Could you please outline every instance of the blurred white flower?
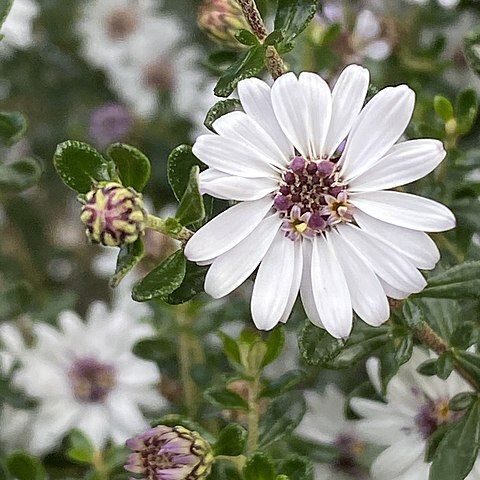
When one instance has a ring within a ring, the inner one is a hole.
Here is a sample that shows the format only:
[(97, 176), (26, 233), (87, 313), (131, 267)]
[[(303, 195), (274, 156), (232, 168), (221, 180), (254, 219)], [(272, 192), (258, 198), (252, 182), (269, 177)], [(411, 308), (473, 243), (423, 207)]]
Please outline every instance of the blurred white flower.
[(366, 446), (358, 434), (356, 428), (356, 422), (346, 419), (344, 413), (345, 397), (334, 384), (328, 384), (322, 394), (312, 391), (305, 391), (304, 393), (307, 404), (307, 411), (296, 431), (298, 435), (313, 442), (335, 446), (340, 450), (340, 456), (337, 462), (331, 465), (315, 464), (315, 479), (320, 480), (365, 480), (368, 476), (359, 463), (359, 457)]
[(37, 4), (34, 0), (14, 0), (11, 8), (7, 16), (5, 21), (0, 29), (0, 33), (5, 36), (1, 44), (1, 51), (5, 51), (3, 45), (4, 41), (8, 46), (15, 48), (24, 49), (32, 45), (33, 39), (32, 25), (34, 18), (39, 14), (39, 8)]
[(90, 437), (96, 448), (102, 448), (108, 439), (121, 443), (134, 434), (149, 427), (139, 407), (156, 410), (164, 406), (165, 401), (155, 389), (160, 377), (156, 364), (135, 357), (130, 350), (137, 341), (153, 334), (153, 329), (130, 312), (119, 308), (109, 311), (104, 303), (97, 302), (90, 306), (85, 324), (74, 312), (66, 311), (59, 316), (60, 331), (44, 323), (34, 323), (35, 345), (22, 352), (17, 359), (20, 365), (13, 375), (13, 383), (38, 401), (38, 408), (32, 423), (32, 430), (27, 449), (35, 453), (43, 453), (53, 448), (70, 429), (78, 428)]
[(257, 328), (268, 330), (287, 320), (299, 293), (309, 319), (336, 337), (348, 337), (352, 326), (352, 309), (368, 324), (378, 326), (390, 317), (387, 296), (400, 299), (423, 289), (427, 283), (418, 269), (433, 269), (439, 258), (439, 250), (425, 232), (449, 230), (456, 224), (453, 214), (442, 204), (414, 195), (388, 190), (421, 178), (435, 168), (446, 155), (441, 142), (431, 139), (418, 139), (397, 143), (410, 121), (415, 103), (415, 93), (405, 85), (384, 88), (364, 106), (369, 80), (368, 70), (353, 64), (343, 71), (332, 91), (325, 81), (315, 73), (284, 74), (271, 86), (256, 78), (240, 81), (238, 91), (244, 112), (232, 112), (217, 119), (213, 126), (217, 134), (200, 135), (193, 147), (194, 154), (210, 167), (200, 175), (202, 193), (239, 202), (216, 217), (196, 232), (186, 245), (185, 254), (190, 261), (210, 266), (205, 282), (205, 291), (214, 298), (226, 296), (242, 284), (259, 266), (252, 293), (251, 312)]
[[(372, 467), (372, 475), (375, 480), (428, 480), (430, 465), (424, 461), (426, 445), (431, 435), (442, 425), (458, 418), (459, 413), (448, 409), (449, 400), (459, 393), (472, 389), (455, 371), (444, 381), (435, 376), (427, 377), (417, 372), (417, 367), (426, 360), (435, 357), (430, 354), (415, 346), (411, 359), (401, 367), (397, 375), (389, 382), (385, 399), (386, 403), (360, 398), (351, 399), (351, 406), (356, 413), (364, 418), (358, 422), (358, 432), (364, 440), (386, 448), (375, 460)], [(378, 389), (379, 379), (379, 364), (377, 359), (370, 359), (368, 371), (373, 385)], [(480, 476), (480, 462), (477, 462), (466, 480), (478, 480)]]

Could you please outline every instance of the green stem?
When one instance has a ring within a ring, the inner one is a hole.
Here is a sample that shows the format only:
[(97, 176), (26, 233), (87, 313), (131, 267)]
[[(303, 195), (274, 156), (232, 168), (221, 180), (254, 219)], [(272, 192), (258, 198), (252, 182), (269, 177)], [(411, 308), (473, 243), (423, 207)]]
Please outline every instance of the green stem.
[(178, 355), (178, 359), (180, 366), (180, 373), (184, 395), (184, 401), (189, 417), (194, 418), (198, 410), (198, 399), (201, 398), (198, 388), (192, 377), (191, 373), (193, 366), (204, 362), (204, 353), (201, 344), (196, 337), (191, 334), (189, 329), (192, 319), (187, 313), (185, 306), (180, 306), (176, 308), (176, 320), (179, 327)]
[(169, 237), (181, 241), (184, 246), (194, 233), (185, 227), (182, 226), (182, 228), (178, 230), (173, 231), (172, 229), (167, 227), (166, 221), (160, 218), (148, 213), (146, 223), (146, 228), (149, 228), (159, 232)]
[[(250, 26), (253, 32), (260, 42), (264, 41), (268, 34), (263, 20), (254, 0), (237, 0), (241, 8), (245, 18)], [(280, 55), (274, 46), (266, 46), (265, 64), (271, 75), (274, 80), (288, 71)]]
[(94, 452), (93, 463), (94, 468), (97, 475), (100, 480), (108, 480), (109, 476), (109, 473), (107, 468), (105, 464), (104, 458), (103, 451), (99, 450)]
[[(450, 348), (448, 345), (428, 324), (424, 323), (421, 329), (416, 331), (416, 338), (421, 341), (421, 343), (427, 346), (439, 355), (445, 352)], [(454, 366), (457, 373), (465, 379), (476, 391), (480, 391), (480, 384), (466, 371), (463, 368), (458, 362), (454, 361)]]
[(257, 450), (258, 446), (259, 430), (259, 424), (260, 414), (258, 400), (261, 384), (260, 379), (260, 375), (256, 375), (253, 380), (249, 382), (248, 395), (248, 418), (247, 423), (248, 427), (247, 448), (247, 453), (250, 454)]

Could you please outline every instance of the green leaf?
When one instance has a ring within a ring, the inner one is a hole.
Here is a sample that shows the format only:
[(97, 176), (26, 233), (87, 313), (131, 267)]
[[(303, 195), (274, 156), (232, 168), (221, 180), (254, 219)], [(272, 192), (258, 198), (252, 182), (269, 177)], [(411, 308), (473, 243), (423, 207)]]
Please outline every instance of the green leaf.
[(131, 187), (138, 192), (142, 192), (150, 177), (151, 167), (148, 157), (136, 148), (132, 146), (120, 143), (111, 144), (106, 151), (107, 155), (115, 164), (120, 178), (123, 185)]
[(204, 287), (205, 277), (209, 267), (207, 266), (200, 266), (192, 262), (186, 261), (186, 270), (184, 278), (180, 286), (165, 299), (166, 302), (172, 305), (178, 305), (187, 302), (198, 294), (204, 291)]
[(450, 339), (449, 343), (451, 347), (459, 348), (465, 350), (469, 348), (473, 343), (474, 339), (473, 336), (475, 325), (471, 322), (465, 322), (458, 325), (453, 332)]
[(275, 30), (282, 30), (284, 33), (284, 39), (283, 43), (291, 42), (294, 39), (306, 28), (314, 16), (317, 10), (318, 0), (278, 0), (278, 4), (277, 9), (274, 26)]
[(458, 124), (458, 129), (461, 134), (465, 134), (469, 132), (478, 113), (478, 101), (476, 92), (472, 89), (465, 89), (458, 95), (456, 105), (456, 117)]
[(208, 477), (208, 480), (243, 480), (242, 475), (238, 471), (235, 465), (228, 461), (216, 460), (212, 467), (212, 471)]
[(177, 351), (176, 347), (170, 339), (162, 337), (155, 337), (141, 340), (134, 345), (133, 352), (136, 356), (146, 360), (150, 360), (162, 364), (171, 358), (175, 357)]
[(283, 474), (287, 475), (289, 480), (314, 480), (314, 471), (312, 463), (307, 459), (299, 456), (295, 456), (286, 460), (280, 464), (279, 471)]
[(237, 343), (234, 339), (223, 332), (219, 330), (218, 335), (222, 341), (223, 347), (223, 351), (227, 357), (230, 361), (237, 364), (241, 364), (241, 360), (240, 351), (239, 347)]
[(240, 410), (247, 411), (248, 407), (247, 402), (236, 393), (226, 388), (218, 387), (213, 387), (206, 390), (204, 394), (205, 398), (213, 405), (217, 407), (222, 409), (233, 410)]
[(207, 113), (204, 124), (208, 129), (214, 132), (213, 124), (217, 119), (226, 114), (235, 111), (241, 111), (242, 107), (240, 101), (237, 99), (227, 99), (225, 100), (221, 100), (211, 107)]
[(450, 428), (440, 442), (436, 450), (430, 470), (429, 480), (463, 480), (471, 470), (476, 459), (480, 446), (480, 419), (479, 402), (477, 401), (463, 416), (463, 417)]
[(470, 407), (478, 397), (477, 393), (469, 392), (463, 392), (456, 395), (450, 400), (449, 405), (449, 409), (455, 411), (462, 411)]
[(460, 314), (460, 310), (457, 302), (453, 300), (428, 298), (419, 299), (419, 305), (424, 315), (426, 322), (443, 338), (449, 340), (458, 321)]
[(474, 378), (480, 386), (480, 356), (477, 354), (464, 351), (454, 350), (454, 356), (457, 363)]
[(233, 423), (226, 426), (220, 433), (217, 442), (212, 447), (215, 456), (219, 455), (234, 456), (241, 455), (244, 449), (247, 437), (247, 432), (245, 428), (238, 424)]
[(11, 320), (28, 309), (30, 305), (32, 296), (32, 289), (30, 285), (23, 281), (18, 283), (6, 284), (5, 286), (0, 292), (0, 320)]
[(440, 95), (434, 96), (434, 109), (437, 114), (446, 124), (450, 119), (454, 118), (454, 112), (453, 107), (450, 101), (445, 97)]
[(437, 360), (436, 358), (434, 359), (430, 359), (423, 362), (416, 368), (417, 372), (418, 372), (423, 375), (427, 376), (431, 376), (436, 375), (437, 368), (436, 367)]
[(226, 70), (217, 83), (214, 89), (214, 95), (222, 97), (228, 97), (236, 87), (239, 81), (256, 75), (261, 72), (264, 66), (265, 52), (263, 45), (258, 45), (251, 48)]
[(193, 167), (200, 164), (199, 160), (193, 155), (191, 146), (186, 144), (175, 147), (171, 152), (168, 158), (167, 169), (167, 175), (168, 181), (177, 200), (180, 201), (186, 191), (189, 181), (189, 176), (191, 173)]
[(125, 245), (120, 248), (118, 256), (114, 275), (110, 279), (109, 283), (112, 288), (117, 287), (124, 277), (140, 262), (144, 255), (144, 246), (142, 241), (139, 237), (134, 243)]
[(429, 438), (427, 442), (425, 454), (425, 461), (429, 463), (431, 462), (433, 458), (440, 443), (444, 437), (447, 432), (450, 425), (448, 424), (443, 424), (438, 427)]
[(265, 454), (261, 452), (256, 452), (247, 459), (243, 472), (245, 480), (275, 480), (275, 472), (272, 460)]
[(250, 31), (245, 29), (241, 29), (235, 33), (235, 38), (242, 44), (248, 46), (254, 46), (259, 44), (259, 42), (256, 36)]
[(279, 440), (293, 431), (301, 421), (306, 411), (306, 407), (303, 395), (299, 392), (290, 392), (287, 394), (276, 398), (269, 406), (265, 414), (261, 416), (260, 425), (260, 431), (259, 442), (260, 448), (264, 449), (269, 445)]
[(67, 451), (67, 455), (71, 460), (82, 463), (93, 464), (95, 460), (95, 449), (89, 438), (83, 433), (79, 430), (73, 430), (69, 437), (70, 445)]
[(180, 223), (185, 226), (201, 221), (205, 216), (205, 208), (199, 186), (199, 178), (200, 168), (197, 166), (193, 166), (189, 177), (189, 181), (182, 197), (177, 211), (175, 217), (178, 221)]
[(285, 334), (283, 326), (278, 326), (270, 332), (266, 341), (266, 347), (267, 347), (265, 355), (263, 359), (262, 366), (263, 367), (271, 363), (278, 358), (282, 351), (285, 343)]
[(449, 350), (441, 354), (438, 359), (436, 363), (436, 375), (443, 380), (446, 380), (450, 375), (454, 367), (454, 359), (452, 354)]
[(0, 165), (0, 189), (5, 190), (23, 190), (28, 188), (37, 183), (42, 173), (42, 169), (39, 163), (35, 160), (31, 158), (25, 158), (10, 164), (6, 164)]
[(87, 144), (76, 141), (67, 141), (58, 145), (54, 155), (54, 165), (59, 175), (67, 186), (79, 193), (86, 193), (90, 191), (94, 183), (111, 180), (112, 163), (103, 158), (95, 149)]
[(464, 49), (465, 55), (470, 66), (474, 72), (478, 75), (480, 75), (480, 28), (477, 27), (466, 34), (464, 38)]
[(166, 259), (148, 274), (139, 282), (133, 287), (132, 298), (136, 301), (142, 302), (150, 300), (154, 298), (159, 298), (163, 299), (177, 289), (181, 284), (184, 278), (186, 270), (186, 261), (183, 252), (180, 248)]
[(7, 469), (12, 476), (19, 480), (43, 480), (46, 475), (43, 467), (39, 460), (25, 452), (14, 452), (7, 458), (6, 463)]
[(421, 307), (411, 300), (406, 300), (404, 304), (402, 309), (403, 317), (407, 326), (415, 330), (421, 328), (425, 320), (423, 311), (422, 311)]
[[(25, 134), (28, 126), (26, 118), (20, 112), (0, 112), (0, 142), (7, 146), (11, 146), (20, 140)], [(0, 26), (1, 24), (2, 14), (0, 10)]]
[(270, 381), (262, 391), (261, 394), (262, 397), (269, 397), (274, 398), (285, 393), (290, 390), (300, 382), (304, 377), (304, 372), (300, 370), (291, 370), (286, 372), (279, 377), (274, 379)]
[(421, 292), (415, 296), (427, 297), (457, 299), (472, 298), (476, 298), (480, 297), (480, 261), (471, 261), (453, 267), (429, 278), (427, 287)]
[(329, 368), (347, 368), (369, 355), (374, 351), (384, 345), (388, 340), (388, 327), (368, 327), (362, 322), (356, 321), (353, 328), (350, 336), (347, 340), (337, 339), (329, 335), (326, 331), (315, 326), (307, 321), (302, 331), (299, 343), (300, 351), (305, 361), (311, 365), (320, 365)]
[(2, 26), (8, 14), (13, 3), (13, 0), (0, 0), (0, 27)]

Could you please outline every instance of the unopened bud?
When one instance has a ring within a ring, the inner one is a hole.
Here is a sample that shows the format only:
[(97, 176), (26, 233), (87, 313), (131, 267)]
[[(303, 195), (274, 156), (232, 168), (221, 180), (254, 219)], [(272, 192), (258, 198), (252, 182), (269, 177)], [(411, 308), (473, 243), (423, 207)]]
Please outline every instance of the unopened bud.
[(242, 29), (251, 30), (238, 3), (234, 0), (204, 0), (198, 11), (197, 20), (199, 27), (214, 41), (222, 45), (237, 48), (242, 48), (243, 46), (235, 37), (236, 32)]
[(181, 426), (170, 427), (161, 425), (151, 429), (136, 437), (126, 441), (126, 446), (135, 452), (128, 456), (128, 462), (124, 467), (127, 471), (138, 474), (142, 480), (205, 480), (210, 472), (214, 457), (210, 446), (197, 432), (189, 430)]
[(86, 225), (86, 235), (92, 243), (100, 243), (106, 246), (119, 246), (134, 242), (143, 234), (147, 215), (141, 195), (130, 188), (125, 187), (118, 183), (110, 182), (93, 189), (86, 196), (86, 201), (82, 209), (81, 220)]

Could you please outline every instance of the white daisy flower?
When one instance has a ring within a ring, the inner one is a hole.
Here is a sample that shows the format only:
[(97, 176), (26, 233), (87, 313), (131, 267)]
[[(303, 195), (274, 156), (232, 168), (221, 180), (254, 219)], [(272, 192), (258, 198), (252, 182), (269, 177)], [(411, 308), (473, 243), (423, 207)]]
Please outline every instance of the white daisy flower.
[(319, 480), (365, 480), (369, 477), (359, 462), (359, 457), (366, 446), (356, 430), (357, 422), (346, 419), (344, 413), (345, 397), (334, 384), (326, 385), (323, 395), (313, 391), (305, 391), (304, 393), (307, 404), (307, 411), (296, 431), (298, 435), (314, 442), (324, 444), (337, 446), (341, 454), (337, 462), (331, 465), (321, 464), (315, 464), (315, 478)]
[(0, 34), (5, 35), (1, 43), (6, 42), (7, 45), (14, 48), (23, 49), (28, 48), (33, 42), (33, 36), (32, 25), (33, 21), (39, 12), (39, 8), (36, 2), (32, 0), (14, 0), (11, 8), (7, 16), (5, 21), (0, 29)]
[[(435, 376), (427, 377), (420, 374), (416, 370), (419, 365), (433, 356), (415, 346), (411, 360), (401, 367), (397, 375), (389, 382), (385, 399), (387, 403), (358, 398), (351, 399), (351, 405), (355, 412), (364, 418), (358, 422), (358, 432), (364, 440), (387, 448), (377, 457), (372, 466), (372, 475), (375, 480), (428, 480), (430, 465), (424, 461), (426, 445), (430, 437), (439, 427), (456, 419), (460, 413), (448, 409), (449, 400), (459, 393), (472, 389), (455, 371), (444, 381)], [(372, 383), (378, 390), (379, 378), (379, 367), (377, 359), (370, 359), (368, 369)], [(480, 476), (480, 463), (477, 462), (466, 480), (478, 480)]]
[[(386, 190), (419, 179), (434, 169), (446, 155), (439, 140), (419, 139), (396, 144), (409, 123), (414, 107), (415, 93), (405, 85), (383, 89), (363, 107), (369, 82), (368, 70), (352, 64), (342, 72), (332, 92), (321, 77), (313, 73), (302, 73), (298, 78), (292, 73), (284, 74), (271, 86), (253, 77), (239, 83), (238, 92), (244, 111), (228, 113), (213, 123), (217, 134), (201, 135), (193, 147), (194, 154), (210, 168), (201, 173), (201, 190), (215, 197), (239, 202), (201, 228), (188, 242), (185, 253), (189, 260), (202, 264), (211, 264), (205, 283), (205, 291), (215, 298), (223, 297), (238, 287), (259, 267), (252, 293), (251, 310), (256, 327), (267, 330), (288, 319), (299, 291), (307, 315), (315, 325), (326, 328), (334, 337), (347, 337), (352, 327), (352, 309), (368, 324), (378, 326), (389, 318), (388, 296), (399, 300), (425, 288), (426, 281), (418, 269), (433, 269), (439, 258), (439, 250), (425, 232), (449, 230), (455, 226), (454, 216), (444, 205), (415, 195)], [(335, 153), (346, 137), (346, 144), (340, 157)]]
[(165, 404), (155, 387), (159, 380), (159, 373), (155, 364), (135, 357), (130, 350), (138, 340), (153, 335), (153, 330), (149, 325), (140, 323), (138, 318), (123, 310), (108, 311), (105, 304), (98, 302), (91, 305), (85, 324), (74, 312), (66, 311), (59, 316), (60, 331), (47, 324), (39, 323), (34, 324), (35, 344), (32, 348), (26, 349), (18, 359), (20, 366), (13, 374), (13, 383), (39, 402), (27, 449), (35, 453), (43, 453), (53, 448), (69, 430), (76, 427), (89, 436), (96, 448), (101, 449), (109, 438), (121, 444), (132, 435), (149, 427), (139, 407), (157, 410)]

